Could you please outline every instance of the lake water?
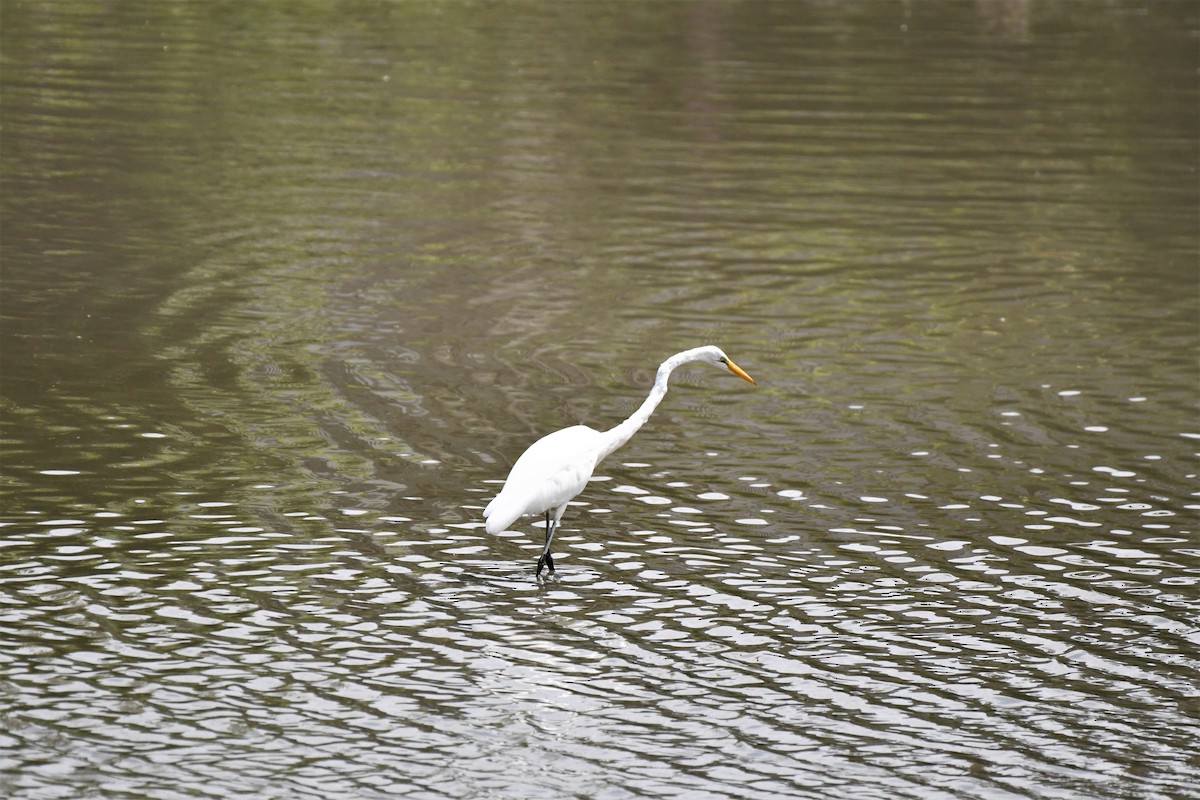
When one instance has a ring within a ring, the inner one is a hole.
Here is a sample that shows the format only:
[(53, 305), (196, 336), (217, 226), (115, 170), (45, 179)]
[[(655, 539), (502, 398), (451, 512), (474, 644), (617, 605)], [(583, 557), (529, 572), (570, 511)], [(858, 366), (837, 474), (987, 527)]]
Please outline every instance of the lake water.
[[(1045, 798), (1200, 798), (1200, 418), (1200, 120), (1200, 10), (1189, 2), (761, 3), (101, 4), (4, 2), (2, 15), (2, 523), (0, 530), (0, 795), (16, 798)], [(680, 370), (650, 424), (605, 463), (562, 521), (554, 581), (533, 580), (542, 532), (532, 519), (490, 537), (480, 513), (525, 445), (577, 421), (607, 429), (638, 406), (667, 355), (713, 342), (758, 380), (756, 388), (703, 365)]]

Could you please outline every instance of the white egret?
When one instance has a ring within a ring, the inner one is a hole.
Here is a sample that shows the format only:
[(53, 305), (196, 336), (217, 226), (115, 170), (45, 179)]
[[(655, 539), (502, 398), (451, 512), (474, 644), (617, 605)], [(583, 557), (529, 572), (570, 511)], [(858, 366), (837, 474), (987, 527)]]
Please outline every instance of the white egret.
[(639, 408), (623, 422), (607, 431), (598, 431), (583, 425), (577, 425), (559, 430), (544, 436), (529, 447), (514, 464), (501, 490), (483, 511), (488, 533), (497, 534), (509, 528), (518, 518), (528, 515), (545, 515), (545, 543), (534, 574), (540, 578), (544, 566), (553, 574), (555, 569), (550, 549), (554, 533), (569, 502), (583, 490), (597, 465), (606, 457), (627, 442), (645, 423), (666, 394), (670, 375), (679, 366), (693, 362), (705, 362), (724, 368), (753, 384), (754, 380), (715, 346), (703, 346), (675, 354), (661, 364), (649, 395)]

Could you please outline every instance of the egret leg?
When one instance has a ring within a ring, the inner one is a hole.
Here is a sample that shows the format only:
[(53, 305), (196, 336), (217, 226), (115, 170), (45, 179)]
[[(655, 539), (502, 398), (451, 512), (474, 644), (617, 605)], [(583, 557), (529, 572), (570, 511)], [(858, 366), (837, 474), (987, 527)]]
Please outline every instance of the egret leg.
[(535, 577), (539, 577), (544, 566), (548, 568), (550, 574), (555, 574), (555, 569), (552, 557), (550, 553), (550, 548), (557, 520), (552, 520), (550, 511), (547, 511), (545, 516), (546, 528), (545, 544), (536, 566)]

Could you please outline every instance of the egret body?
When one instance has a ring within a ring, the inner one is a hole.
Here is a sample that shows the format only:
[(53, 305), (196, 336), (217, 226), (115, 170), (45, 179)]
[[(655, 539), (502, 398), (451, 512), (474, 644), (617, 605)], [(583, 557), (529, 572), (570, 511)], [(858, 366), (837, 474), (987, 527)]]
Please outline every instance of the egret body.
[(645, 423), (666, 394), (670, 375), (680, 365), (695, 362), (706, 362), (725, 369), (753, 384), (754, 380), (715, 346), (704, 346), (674, 354), (659, 366), (654, 384), (648, 396), (638, 409), (623, 422), (607, 431), (599, 431), (583, 425), (576, 425), (550, 433), (532, 444), (515, 462), (499, 494), (485, 507), (486, 530), (493, 535), (506, 530), (520, 517), (528, 515), (544, 515), (546, 525), (544, 546), (534, 574), (539, 577), (544, 566), (553, 574), (555, 570), (550, 548), (554, 533), (569, 501), (582, 492), (596, 467), (603, 459), (627, 442)]

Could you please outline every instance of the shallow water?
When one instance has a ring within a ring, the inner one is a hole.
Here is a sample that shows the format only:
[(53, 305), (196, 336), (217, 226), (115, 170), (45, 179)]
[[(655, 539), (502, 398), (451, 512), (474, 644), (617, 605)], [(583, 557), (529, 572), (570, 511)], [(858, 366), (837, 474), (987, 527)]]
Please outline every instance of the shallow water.
[[(0, 790), (12, 797), (1170, 798), (1200, 796), (1198, 469), (1197, 16), (1190, 4), (660, 4), (300, 6), (132, 4), (102, 9), (69, 3), (2, 5), (3, 480), (0, 489)], [(578, 422), (606, 428), (637, 408), (665, 356), (715, 342), (759, 381), (756, 388), (702, 366), (681, 370), (650, 424), (600, 468), (556, 537), (557, 580), (533, 581), (541, 530), (531, 521), (489, 537), (479, 514), (523, 448), (543, 432)]]

